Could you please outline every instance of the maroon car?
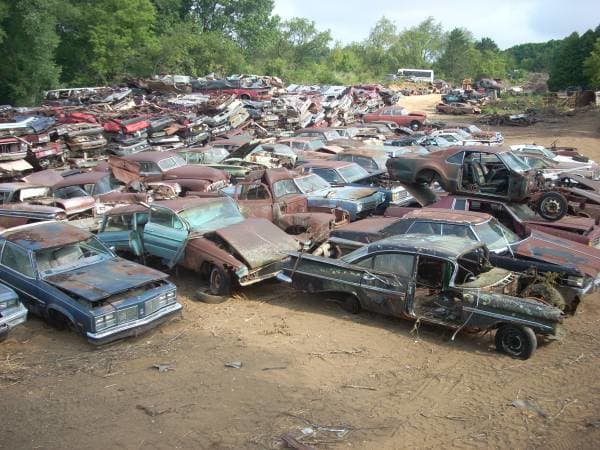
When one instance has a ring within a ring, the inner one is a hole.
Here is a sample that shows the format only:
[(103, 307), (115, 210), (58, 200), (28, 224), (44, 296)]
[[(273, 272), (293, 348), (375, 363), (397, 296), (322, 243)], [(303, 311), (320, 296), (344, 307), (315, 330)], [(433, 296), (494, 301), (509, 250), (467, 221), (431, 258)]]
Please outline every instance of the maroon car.
[(394, 106), (387, 106), (379, 109), (371, 113), (365, 114), (363, 117), (364, 122), (387, 121), (395, 122), (399, 126), (409, 127), (413, 130), (418, 130), (423, 127), (423, 125), (427, 117), (426, 113), (422, 112), (409, 112), (406, 108), (396, 105)]

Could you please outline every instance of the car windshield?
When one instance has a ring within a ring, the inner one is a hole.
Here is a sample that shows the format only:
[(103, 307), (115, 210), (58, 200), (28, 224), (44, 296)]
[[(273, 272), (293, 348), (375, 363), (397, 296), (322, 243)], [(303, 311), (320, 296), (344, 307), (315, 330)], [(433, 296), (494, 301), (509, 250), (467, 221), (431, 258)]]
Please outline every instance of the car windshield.
[(511, 152), (506, 152), (504, 153), (500, 153), (498, 154), (504, 163), (512, 170), (516, 172), (521, 172), (529, 170), (529, 166), (522, 160)]
[(302, 193), (296, 184), (295, 184), (293, 179), (285, 179), (274, 182), (272, 187), (273, 189), (273, 193), (274, 197), (279, 198), (288, 195), (300, 194)]
[(552, 160), (556, 159), (556, 154), (555, 154), (551, 151), (545, 148), (541, 150), (544, 156)]
[(474, 125), (469, 125), (468, 128), (469, 132), (472, 133), (479, 133), (483, 131), (478, 127)]
[(504, 226), (494, 218), (484, 223), (476, 225), (473, 228), (481, 242), (485, 243), (490, 250), (500, 250), (506, 248), (507, 244), (512, 244), (517, 242), (520, 240), (519, 236)]
[(454, 142), (459, 142), (459, 138), (458, 140), (455, 136), (448, 134), (443, 134), (445, 135), (440, 135), (437, 137), (444, 139), (449, 142), (456, 143)]
[(24, 201), (31, 198), (45, 197), (50, 196), (50, 189), (47, 187), (36, 187), (34, 188), (27, 188), (21, 189), (19, 197), (20, 201)]
[[(113, 178), (109, 175), (107, 175), (99, 180), (96, 184), (94, 190), (93, 195), (99, 195), (111, 192), (118, 189), (121, 185), (117, 180)], [(88, 191), (90, 195), (93, 193)]]
[(533, 158), (527, 158), (525, 160), (530, 167), (534, 169), (542, 170), (551, 167), (550, 165), (541, 159)]
[(330, 189), (332, 187), (328, 182), (318, 175), (314, 174), (310, 174), (310, 175), (294, 178), (294, 182), (301, 192), (305, 194), (320, 190), (326, 189)]
[(310, 149), (311, 150), (317, 150), (325, 146), (326, 145), (324, 141), (320, 139), (316, 139), (307, 142), (308, 146)]
[(328, 130), (330, 131), (326, 131), (323, 133), (327, 141), (328, 141), (341, 138), (341, 135), (335, 130)]
[(369, 176), (367, 170), (357, 164), (352, 164), (350, 165), (341, 167), (337, 169), (341, 176), (348, 182), (353, 182), (358, 180), (363, 179)]
[(472, 136), (469, 133), (464, 130), (460, 129), (457, 129), (456, 132), (458, 134), (464, 138), (469, 138)]
[(159, 168), (163, 171), (167, 171), (186, 165), (186, 161), (179, 155), (175, 155), (168, 158), (159, 161), (158, 164)]
[(233, 200), (227, 198), (223, 198), (203, 205), (187, 209), (179, 213), (179, 216), (184, 219), (189, 225), (192, 231), (201, 232), (213, 231), (220, 228), (239, 223), (244, 222), (244, 217)]
[(35, 258), (38, 270), (42, 276), (73, 269), (77, 267), (87, 266), (113, 257), (112, 253), (94, 236), (86, 240), (72, 243), (60, 247), (42, 249), (35, 252)]

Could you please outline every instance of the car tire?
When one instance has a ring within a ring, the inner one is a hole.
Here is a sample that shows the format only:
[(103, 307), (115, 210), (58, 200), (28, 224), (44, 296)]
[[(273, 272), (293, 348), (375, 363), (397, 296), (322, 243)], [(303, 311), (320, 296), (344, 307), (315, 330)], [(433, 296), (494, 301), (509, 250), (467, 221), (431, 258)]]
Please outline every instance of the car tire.
[(422, 125), (420, 121), (415, 120), (410, 123), (410, 128), (414, 131), (418, 131), (421, 127)]
[(498, 328), (495, 337), (495, 344), (498, 351), (517, 359), (527, 359), (531, 357), (537, 348), (537, 337), (531, 328), (524, 326), (506, 324)]
[(531, 297), (539, 299), (548, 304), (558, 308), (564, 311), (566, 307), (566, 302), (562, 294), (555, 288), (545, 283), (535, 283), (526, 287), (521, 293), (521, 297)]
[(208, 293), (215, 296), (228, 296), (231, 292), (231, 280), (229, 276), (221, 266), (213, 265), (209, 273), (209, 280)]
[(559, 220), (567, 214), (568, 208), (568, 203), (566, 198), (558, 192), (552, 191), (543, 194), (539, 200), (537, 209), (540, 216), (547, 220), (554, 221)]
[(48, 323), (54, 328), (61, 331), (65, 330), (74, 329), (74, 327), (70, 319), (63, 314), (52, 309), (48, 311)]
[(344, 297), (341, 302), (341, 307), (346, 311), (352, 314), (358, 314), (361, 310), (361, 306), (359, 300), (353, 295), (349, 295), (345, 297)]
[(202, 289), (198, 289), (195, 294), (195, 297), (198, 301), (209, 304), (220, 304), (225, 302), (230, 298), (227, 296), (223, 296), (213, 295)]

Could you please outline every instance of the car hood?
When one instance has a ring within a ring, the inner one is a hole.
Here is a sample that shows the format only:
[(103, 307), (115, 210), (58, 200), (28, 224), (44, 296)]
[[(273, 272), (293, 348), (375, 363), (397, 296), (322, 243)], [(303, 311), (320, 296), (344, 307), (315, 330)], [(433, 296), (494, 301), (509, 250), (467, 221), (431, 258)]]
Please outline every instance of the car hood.
[(151, 268), (119, 258), (115, 258), (56, 274), (44, 277), (44, 281), (71, 295), (76, 295), (90, 302), (96, 302), (127, 290), (141, 286), (150, 282), (165, 279), (167, 275)]
[(257, 218), (253, 218), (215, 231), (215, 234), (228, 243), (251, 269), (256, 269), (277, 261), (280, 261), (286, 258), (288, 253), (294, 251), (298, 251), (298, 243), (293, 237), (287, 234), (272, 223), (265, 219)]
[(208, 180), (212, 182), (227, 180), (227, 175), (221, 170), (211, 167), (196, 165), (185, 165), (167, 171), (163, 174), (165, 179), (195, 179)]
[(357, 200), (371, 196), (378, 191), (377, 189), (362, 187), (345, 186), (341, 187), (334, 187), (313, 192), (307, 195), (332, 199), (353, 200)]
[(594, 278), (600, 273), (600, 250), (578, 243), (564, 239), (538, 231), (533, 231), (528, 238), (512, 246), (513, 251), (518, 255), (528, 259), (536, 259), (545, 262), (568, 267), (574, 268), (585, 274)]

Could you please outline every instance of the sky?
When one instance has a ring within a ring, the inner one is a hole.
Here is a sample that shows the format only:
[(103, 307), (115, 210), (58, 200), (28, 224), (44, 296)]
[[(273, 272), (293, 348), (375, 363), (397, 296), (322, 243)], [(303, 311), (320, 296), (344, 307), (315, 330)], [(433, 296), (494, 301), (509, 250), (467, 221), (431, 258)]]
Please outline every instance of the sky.
[(395, 22), (399, 30), (417, 25), (429, 16), (442, 23), (444, 29), (448, 31), (456, 27), (466, 28), (472, 32), (475, 38), (490, 37), (503, 49), (520, 43), (537, 42), (563, 38), (575, 31), (582, 33), (600, 25), (600, 0), (468, 0), (459, 2), (448, 0), (346, 0), (342, 1), (312, 0), (274, 0), (275, 6), (274, 13), (285, 19), (293, 17), (303, 17), (314, 21), (320, 30), (330, 29), (334, 40), (340, 41), (344, 44), (365, 39), (378, 19), (384, 16)]

